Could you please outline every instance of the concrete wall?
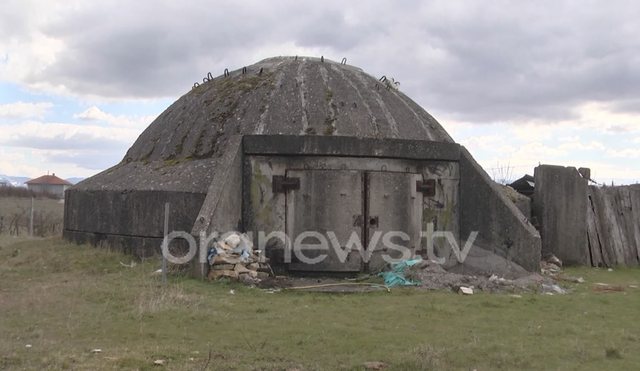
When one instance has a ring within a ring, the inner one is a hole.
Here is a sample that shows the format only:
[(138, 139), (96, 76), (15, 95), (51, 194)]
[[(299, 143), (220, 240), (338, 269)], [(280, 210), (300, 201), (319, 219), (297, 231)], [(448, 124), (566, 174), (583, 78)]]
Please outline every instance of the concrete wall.
[(462, 245), (472, 231), (479, 231), (477, 245), (521, 266), (529, 271), (538, 271), (540, 262), (541, 242), (539, 234), (515, 205), (491, 179), (466, 149), (462, 148), (460, 162), (460, 236)]
[(64, 193), (68, 187), (67, 185), (49, 184), (28, 184), (27, 186), (29, 190), (38, 193), (47, 193), (55, 196), (59, 198), (64, 198)]
[(137, 238), (147, 240), (157, 238), (162, 239), (164, 231), (164, 202), (170, 202), (170, 219), (169, 230), (190, 232), (205, 197), (205, 194), (176, 192), (150, 191), (96, 191), (76, 190), (72, 188), (66, 192), (64, 227), (64, 235), (67, 239), (81, 243), (88, 242), (94, 244), (111, 239), (115, 242), (120, 241), (116, 245), (139, 256), (147, 256), (160, 252), (160, 243), (154, 246), (141, 240), (124, 243), (115, 236)]
[(587, 182), (574, 167), (567, 167), (547, 165), (542, 165), (535, 168), (534, 174), (535, 182), (535, 189), (533, 199), (533, 214), (540, 226), (540, 232), (542, 239), (542, 254), (554, 254), (566, 264), (585, 265), (590, 264), (586, 229), (587, 193)]
[(636, 266), (640, 264), (640, 184), (630, 186), (606, 187), (589, 186), (587, 194), (588, 200), (587, 216), (587, 232), (590, 264), (594, 266), (612, 266), (619, 265)]
[[(227, 146), (230, 150), (226, 153), (222, 163), (227, 164), (215, 174), (197, 218), (190, 233), (198, 239), (203, 232), (206, 236), (213, 232), (223, 234), (230, 231), (244, 232), (244, 227), (242, 221), (242, 196), (243, 192), (242, 163), (243, 156), (241, 142), (241, 136), (236, 136), (231, 139), (232, 143)], [(208, 270), (208, 264), (199, 262), (197, 255), (192, 265), (192, 273), (194, 277), (205, 278)]]

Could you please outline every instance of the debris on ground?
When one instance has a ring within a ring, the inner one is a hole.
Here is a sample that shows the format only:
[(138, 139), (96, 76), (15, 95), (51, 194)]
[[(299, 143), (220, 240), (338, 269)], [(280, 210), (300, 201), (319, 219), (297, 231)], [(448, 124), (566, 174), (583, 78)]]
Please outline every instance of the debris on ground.
[(152, 363), (156, 366), (164, 366), (165, 364), (165, 360), (161, 359), (157, 359), (159, 360), (156, 360)]
[(466, 295), (473, 295), (473, 287), (459, 286), (457, 291), (459, 294)]
[(227, 278), (239, 281), (248, 284), (256, 284), (274, 274), (268, 262), (268, 258), (264, 257), (260, 252), (253, 249), (253, 242), (244, 234), (234, 233), (221, 240), (215, 242), (213, 247), (209, 249), (207, 257), (210, 267), (208, 278), (211, 280), (222, 278)]
[(386, 368), (387, 366), (387, 364), (383, 362), (377, 361), (374, 361), (370, 362), (365, 362), (363, 365), (366, 370), (382, 370)]
[(408, 260), (404, 260), (396, 263), (392, 263), (390, 271), (384, 271), (379, 274), (384, 280), (386, 287), (407, 286), (417, 286), (421, 283), (410, 279), (405, 278), (405, 272), (411, 267), (422, 263), (422, 257), (417, 257), (419, 258)]
[(552, 254), (548, 254), (542, 259), (540, 264), (541, 268), (541, 274), (548, 276), (555, 276), (562, 272), (562, 266), (563, 264), (561, 260)]
[(621, 292), (625, 291), (625, 287), (618, 285), (614, 285), (603, 283), (595, 283), (592, 289), (596, 292)]
[(544, 284), (544, 282), (541, 286), (543, 295), (544, 294), (550, 295), (561, 294), (565, 294), (568, 292), (567, 291), (556, 284)]
[(133, 268), (137, 265), (132, 259), (130, 264), (126, 264), (121, 261), (119, 262), (121, 266), (128, 268)]

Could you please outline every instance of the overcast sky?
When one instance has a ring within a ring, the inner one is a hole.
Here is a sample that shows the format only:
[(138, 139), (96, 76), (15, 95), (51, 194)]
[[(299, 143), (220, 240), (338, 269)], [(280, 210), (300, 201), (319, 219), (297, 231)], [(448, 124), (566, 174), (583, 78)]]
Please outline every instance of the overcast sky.
[(226, 68), (235, 69), (275, 55), (321, 55), (337, 61), (343, 59), (375, 76), (388, 75), (401, 82), (400, 89), (435, 116), (455, 140), (466, 146), (491, 175), (502, 176), (496, 168), (509, 169), (513, 178), (531, 172), (538, 163), (592, 167), (592, 177), (601, 182), (630, 183), (640, 180), (640, 2), (628, 1), (267, 1), (53, 1), (3, 0), (0, 6), (0, 174), (38, 176), (50, 171), (64, 177), (89, 176), (119, 162), (130, 145), (154, 118), (208, 72), (218, 75)]

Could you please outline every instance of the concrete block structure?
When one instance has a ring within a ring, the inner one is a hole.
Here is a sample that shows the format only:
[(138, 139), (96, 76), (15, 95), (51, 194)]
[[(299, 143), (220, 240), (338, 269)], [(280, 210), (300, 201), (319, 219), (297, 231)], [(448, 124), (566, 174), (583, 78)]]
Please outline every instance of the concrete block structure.
[[(67, 190), (64, 237), (70, 240), (118, 247), (138, 256), (158, 254), (163, 236), (163, 203), (171, 203), (169, 230), (189, 231), (193, 236), (233, 230), (250, 233), (258, 245), (260, 233), (281, 232), (292, 238), (311, 230), (343, 244), (356, 235), (368, 255), (364, 259), (361, 251), (350, 251), (345, 257), (332, 251), (318, 264), (286, 259), (286, 244), (276, 238), (264, 242), (263, 247), (272, 264), (292, 273), (350, 273), (379, 270), (386, 264), (380, 256), (398, 254), (376, 239), (382, 233), (399, 232), (411, 238), (394, 240), (415, 255), (423, 255), (427, 244), (419, 235), (426, 229), (449, 233), (460, 247), (474, 231), (479, 233), (473, 247), (497, 254), (533, 272), (539, 268), (541, 243), (539, 234), (464, 148), (456, 143), (430, 114), (384, 79), (377, 79), (352, 66), (323, 59), (300, 57), (276, 57), (216, 77), (208, 76), (163, 112), (140, 136), (119, 164)], [(448, 265), (456, 265), (450, 242), (441, 237), (433, 247)], [(310, 250), (305, 254), (314, 257), (322, 252)]]

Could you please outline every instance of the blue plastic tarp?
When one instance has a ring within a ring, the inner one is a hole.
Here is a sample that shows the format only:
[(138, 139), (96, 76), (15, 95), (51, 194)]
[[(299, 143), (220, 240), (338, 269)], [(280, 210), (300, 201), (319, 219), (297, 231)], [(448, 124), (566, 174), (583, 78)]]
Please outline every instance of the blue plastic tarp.
[(420, 282), (415, 281), (407, 279), (404, 274), (406, 270), (410, 267), (414, 265), (422, 262), (422, 258), (419, 257), (415, 259), (405, 260), (395, 263), (391, 263), (391, 271), (380, 272), (379, 276), (383, 277), (386, 287), (407, 286), (415, 286), (420, 284)]

